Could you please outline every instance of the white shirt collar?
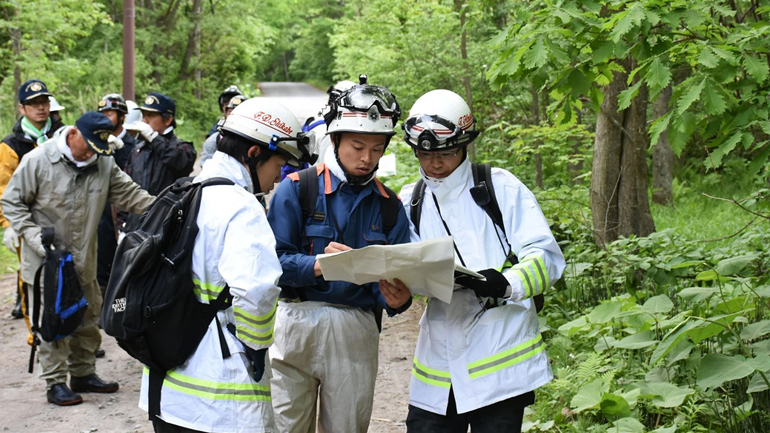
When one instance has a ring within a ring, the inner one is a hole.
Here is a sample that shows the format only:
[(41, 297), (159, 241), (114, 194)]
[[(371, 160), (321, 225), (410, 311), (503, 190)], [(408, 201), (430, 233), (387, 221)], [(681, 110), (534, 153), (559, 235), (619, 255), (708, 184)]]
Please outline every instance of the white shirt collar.
[(98, 156), (95, 152), (91, 157), (84, 161), (79, 161), (75, 159), (69, 146), (67, 143), (66, 138), (70, 129), (74, 127), (69, 126), (63, 128), (59, 133), (56, 143), (58, 149), (62, 154), (66, 158), (80, 168), (85, 167), (95, 162)]

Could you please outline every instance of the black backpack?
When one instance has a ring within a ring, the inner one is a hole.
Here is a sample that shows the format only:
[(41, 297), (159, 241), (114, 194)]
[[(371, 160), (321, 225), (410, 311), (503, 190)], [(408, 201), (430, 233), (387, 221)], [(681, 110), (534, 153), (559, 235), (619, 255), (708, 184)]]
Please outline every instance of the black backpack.
[[(46, 250), (46, 255), (42, 263), (36, 272), (33, 285), (33, 306), (31, 322), (31, 331), (34, 335), (29, 364), (29, 372), (32, 373), (36, 348), (40, 343), (38, 336), (48, 343), (64, 338), (76, 330), (81, 323), (88, 305), (77, 274), (71, 252), (52, 248), (54, 233), (53, 228), (42, 228), (42, 243)], [(42, 323), (40, 322), (41, 298), (43, 304)], [(40, 284), (41, 274), (43, 279), (43, 288)]]
[[(313, 166), (299, 171), (299, 200), (302, 212), (303, 222), (311, 217), (317, 220), (325, 220), (326, 215), (322, 213), (315, 213), (317, 203), (319, 190), (319, 183), (318, 179), (319, 175), (317, 167)], [(383, 184), (380, 184), (386, 192), (389, 197), (380, 196), (380, 204), (383, 233), (387, 236), (396, 224), (399, 212), (402, 206), (401, 202), (396, 193)], [(283, 287), (282, 289), (290, 297), (303, 299), (304, 295), (301, 290), (290, 287)], [(378, 305), (374, 310), (375, 318), (379, 329), (381, 332), (383, 308)]]
[(227, 286), (217, 298), (209, 304), (200, 303), (195, 296), (192, 272), (192, 251), (198, 231), (197, 220), (203, 188), (214, 185), (234, 185), (232, 181), (222, 178), (212, 178), (196, 184), (190, 178), (181, 178), (161, 192), (142, 217), (139, 229), (127, 234), (117, 248), (101, 312), (101, 325), (107, 334), (115, 337), (119, 346), (150, 369), (150, 385), (149, 398), (151, 419), (160, 413), (160, 392), (165, 372), (181, 365), (193, 354), (218, 311), (229, 307), (231, 299)]
[[(471, 166), (473, 181), (475, 186), (471, 188), (471, 194), (476, 204), (483, 209), (497, 227), (505, 234), (505, 229), (502, 216), (492, 182), (491, 172), (491, 168), (490, 164), (481, 164), (473, 162)], [(410, 218), (414, 226), (415, 233), (419, 236), (419, 229), (423, 199), (426, 186), (424, 180), (420, 179), (415, 185), (410, 203)], [(544, 303), (544, 297), (542, 293), (533, 297), (537, 313), (542, 310)], [(509, 243), (506, 252), (509, 263), (515, 266), (518, 262), (518, 258), (512, 251)]]

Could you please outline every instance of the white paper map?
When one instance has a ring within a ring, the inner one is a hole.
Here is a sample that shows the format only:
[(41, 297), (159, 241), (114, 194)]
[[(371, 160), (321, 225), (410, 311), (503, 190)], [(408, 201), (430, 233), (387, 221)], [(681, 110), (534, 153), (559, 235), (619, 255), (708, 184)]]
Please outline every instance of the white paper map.
[(355, 284), (367, 284), (384, 279), (392, 282), (395, 277), (401, 280), (413, 294), (434, 297), (446, 303), (451, 302), (454, 285), (455, 270), (481, 278), (481, 275), (455, 264), (455, 256), (452, 238), (448, 236), (412, 243), (393, 245), (375, 245), (339, 253), (318, 255), (317, 259), (325, 279), (351, 282)]

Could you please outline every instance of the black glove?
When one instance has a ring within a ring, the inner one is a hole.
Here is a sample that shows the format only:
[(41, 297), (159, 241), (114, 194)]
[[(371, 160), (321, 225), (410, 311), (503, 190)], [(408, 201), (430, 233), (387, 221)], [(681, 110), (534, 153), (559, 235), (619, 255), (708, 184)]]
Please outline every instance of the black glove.
[(245, 354), (251, 363), (253, 368), (253, 377), (256, 382), (260, 381), (264, 373), (265, 367), (265, 358), (267, 354), (267, 348), (263, 349), (257, 350), (252, 349), (245, 345)]
[(477, 296), (482, 297), (500, 298), (504, 297), (508, 287), (510, 285), (507, 279), (498, 271), (492, 268), (478, 271), (486, 280), (477, 279), (467, 275), (463, 275), (456, 278), (454, 282), (471, 289), (475, 292)]
[[(265, 367), (265, 359), (268, 348), (257, 350), (253, 349), (241, 342), (244, 349), (244, 353), (251, 364), (253, 369), (253, 377), (256, 382), (260, 381), (264, 373)], [(227, 328), (230, 333), (237, 338), (236, 328), (234, 324), (227, 324)], [(227, 356), (229, 357), (229, 351)]]

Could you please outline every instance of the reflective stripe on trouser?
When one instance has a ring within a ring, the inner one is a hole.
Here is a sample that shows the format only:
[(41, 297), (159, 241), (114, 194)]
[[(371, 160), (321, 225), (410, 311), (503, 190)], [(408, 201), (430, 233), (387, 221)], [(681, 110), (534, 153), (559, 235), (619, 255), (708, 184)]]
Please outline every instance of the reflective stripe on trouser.
[(519, 276), (523, 284), (526, 298), (532, 297), (544, 293), (545, 289), (550, 286), (549, 276), (543, 258), (539, 256), (530, 256), (525, 258), (519, 263), (515, 265), (510, 269), (518, 276)]
[(96, 279), (83, 285), (84, 294), (88, 303), (82, 323), (72, 334), (62, 339), (52, 342), (41, 341), (38, 358), (41, 369), (40, 378), (46, 380), (49, 385), (66, 382), (68, 371), (71, 376), (82, 377), (95, 372), (95, 354), (101, 344), (101, 335), (97, 325), (101, 311), (102, 299), (100, 290)]
[[(217, 400), (248, 401), (271, 401), (271, 396), (270, 385), (260, 385), (256, 383), (243, 383), (217, 382), (198, 379), (181, 374), (172, 370), (167, 372), (166, 376), (164, 379), (163, 386), (185, 394), (191, 395), (202, 399)], [(145, 367), (143, 371), (143, 375), (149, 375), (149, 370)]]
[(522, 362), (532, 357), (546, 349), (540, 333), (534, 338), (505, 351), (469, 364), (468, 367), (468, 372), (471, 379), (487, 375)]
[[(273, 331), (277, 302), (271, 311), (264, 315), (258, 316), (250, 313), (240, 308), (234, 306), (233, 310), (236, 321), (235, 325), (238, 333), (238, 338), (246, 343), (255, 346), (266, 346), (272, 344), (274, 336)], [(194, 278), (194, 292), (198, 298), (209, 303), (217, 299), (225, 287), (203, 282)]]
[(349, 433), (366, 432), (370, 421), (378, 362), (378, 347), (379, 335), (373, 313), (356, 308), (352, 308), (308, 301), (297, 303), (279, 302), (276, 323), (274, 344), (269, 350), (273, 374), (271, 382), (276, 423), (279, 432), (308, 433), (315, 431), (317, 399), (320, 398), (318, 421), (319, 430), (326, 433), (344, 432)]

